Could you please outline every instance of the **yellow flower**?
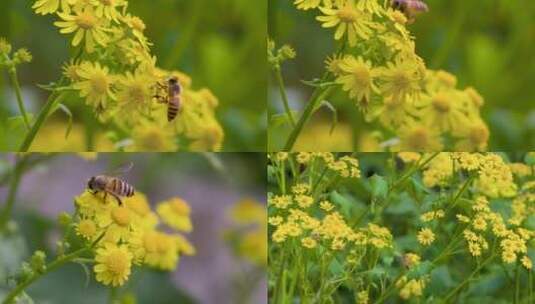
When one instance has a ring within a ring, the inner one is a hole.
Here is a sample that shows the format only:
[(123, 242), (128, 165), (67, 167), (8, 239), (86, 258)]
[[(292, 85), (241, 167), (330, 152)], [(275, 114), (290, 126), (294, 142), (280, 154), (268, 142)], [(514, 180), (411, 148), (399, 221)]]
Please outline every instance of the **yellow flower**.
[(412, 253), (408, 253), (403, 256), (403, 262), (404, 264), (407, 268), (411, 268), (421, 263), (421, 258), (419, 255)]
[(181, 198), (176, 197), (169, 200), (165, 201), (161, 203), (157, 206), (157, 211), (158, 215), (162, 218), (162, 221), (171, 227), (180, 231), (190, 232), (192, 229), (192, 225), (190, 217), (190, 208), (188, 204)]
[(368, 304), (369, 302), (369, 298), (368, 291), (364, 290), (357, 293), (357, 304)]
[(147, 113), (151, 104), (152, 99), (151, 84), (155, 83), (155, 80), (143, 73), (139, 69), (133, 74), (127, 71), (125, 75), (118, 76), (116, 84), (117, 90), (117, 99), (123, 115), (127, 118), (135, 119), (138, 118), (134, 115), (136, 112)]
[(305, 10), (313, 9), (318, 7), (320, 4), (321, 0), (295, 0), (294, 3), (298, 9)]
[(93, 240), (97, 235), (97, 227), (93, 220), (87, 219), (81, 219), (79, 223), (75, 224), (75, 229), (77, 234), (87, 240)]
[(176, 151), (178, 147), (176, 140), (175, 132), (171, 125), (163, 126), (147, 120), (143, 120), (135, 126), (132, 132), (132, 138), (134, 142), (132, 146), (128, 148), (129, 151), (162, 152), (169, 152)]
[(355, 98), (359, 106), (366, 108), (370, 101), (370, 96), (372, 92), (379, 93), (379, 89), (374, 82), (378, 74), (377, 70), (374, 69), (369, 61), (366, 61), (360, 57), (347, 56), (337, 65), (342, 72), (342, 73), (336, 80), (337, 83), (342, 84), (342, 89), (345, 91), (349, 91), (350, 98)]
[(303, 195), (297, 195), (296, 197), (295, 195), (295, 200), (300, 207), (303, 208), (307, 208), (311, 206), (314, 202), (314, 200), (311, 196)]
[(334, 210), (334, 205), (327, 201), (323, 201), (321, 202), (320, 203), (320, 208), (328, 212), (332, 210), (333, 208)]
[(278, 226), (279, 225), (283, 222), (283, 218), (279, 216), (272, 216), (274, 217), (269, 217), (268, 221), (270, 225), (274, 226)]
[(424, 229), (421, 229), (417, 236), (418, 242), (423, 245), (427, 246), (431, 244), (435, 239), (435, 235), (431, 230), (427, 228), (422, 228)]
[(460, 138), (455, 145), (455, 150), (462, 151), (484, 151), (487, 149), (490, 132), (487, 125), (480, 119), (476, 119), (468, 122), (462, 127), (458, 129), (454, 135)]
[(508, 264), (513, 263), (516, 261), (517, 257), (514, 251), (508, 250), (502, 252), (502, 258), (503, 262), (507, 263)]
[(86, 104), (93, 106), (99, 113), (107, 108), (109, 99), (115, 99), (115, 95), (112, 89), (112, 84), (115, 76), (110, 75), (108, 67), (104, 66), (101, 66), (99, 62), (94, 63), (88, 62), (83, 62), (79, 67), (76, 72), (80, 80), (73, 84), (74, 88), (80, 91), (80, 97), (86, 98)]
[(261, 222), (265, 221), (267, 215), (266, 212), (265, 206), (259, 202), (255, 200), (250, 198), (240, 200), (237, 204), (235, 204), (231, 210), (231, 216), (234, 221), (239, 224), (247, 224)]
[(179, 260), (178, 249), (178, 243), (174, 237), (161, 232), (155, 231), (147, 231), (143, 237), (143, 248), (145, 252), (144, 263), (150, 266), (165, 270), (171, 270), (175, 269)]
[(138, 226), (144, 229), (151, 229), (155, 228), (158, 223), (158, 219), (157, 215), (153, 212), (151, 210), (145, 195), (139, 191), (136, 191), (134, 195), (130, 197), (123, 198), (123, 203), (137, 218)]
[(100, 3), (96, 8), (95, 12), (96, 16), (100, 18), (104, 17), (109, 20), (112, 20), (117, 22), (119, 18), (121, 15), (119, 11), (117, 11), (117, 8), (122, 6), (126, 6), (127, 2), (124, 0), (98, 0)]
[(395, 100), (404, 99), (408, 96), (413, 96), (421, 92), (420, 81), (422, 80), (418, 70), (418, 66), (414, 61), (410, 60), (396, 59), (395, 63), (388, 62), (386, 67), (382, 69), (381, 76), (383, 83), (381, 86), (381, 90), (385, 96), (392, 96)]
[(528, 256), (524, 256), (521, 258), (521, 262), (524, 267), (529, 270), (531, 270), (533, 265), (532, 266), (532, 262), (531, 260)]
[(82, 8), (74, 10), (72, 15), (69, 11), (56, 14), (64, 21), (57, 21), (53, 23), (58, 27), (61, 28), (60, 33), (65, 34), (76, 32), (72, 42), (72, 46), (78, 46), (85, 37), (85, 50), (89, 53), (94, 52), (96, 44), (103, 46), (107, 46), (109, 38), (106, 33), (102, 22), (95, 13), (93, 6), (86, 6)]
[(69, 10), (69, 5), (74, 3), (75, 0), (37, 0), (32, 7), (35, 10), (36, 14), (40, 14), (42, 15), (49, 14), (57, 12), (60, 7), (60, 3), (61, 4), (61, 8), (64, 12)]
[(365, 40), (370, 38), (373, 31), (371, 28), (373, 25), (370, 14), (357, 8), (353, 0), (345, 0), (341, 1), (337, 1), (334, 7), (319, 7), (320, 11), (325, 15), (315, 18), (322, 23), (322, 27), (326, 28), (337, 27), (335, 34), (335, 39), (339, 40), (346, 35), (351, 47), (355, 46), (359, 37)]
[(455, 131), (466, 126), (470, 119), (464, 112), (464, 108), (460, 100), (462, 97), (458, 92), (451, 90), (446, 91), (440, 91), (433, 94), (424, 96), (421, 100), (421, 103), (423, 107), (418, 114), (420, 118), (426, 124), (435, 127), (444, 132)]
[(106, 285), (110, 285), (115, 287), (124, 285), (131, 272), (132, 258), (132, 253), (129, 252), (126, 246), (118, 246), (110, 244), (106, 244), (105, 247), (97, 249), (96, 253), (94, 270), (96, 274), (96, 280)]
[(415, 124), (411, 124), (400, 128), (399, 132), (400, 140), (399, 151), (417, 151), (419, 152), (424, 151), (440, 151), (443, 147), (439, 133), (435, 130), (422, 125)]
[(177, 234), (172, 236), (174, 238), (178, 248), (179, 253), (190, 256), (192, 256), (196, 254), (196, 250), (194, 246), (184, 237), (181, 235)]
[(310, 249), (315, 248), (317, 245), (317, 241), (310, 237), (305, 237), (307, 238), (303, 238), (301, 241), (302, 246)]

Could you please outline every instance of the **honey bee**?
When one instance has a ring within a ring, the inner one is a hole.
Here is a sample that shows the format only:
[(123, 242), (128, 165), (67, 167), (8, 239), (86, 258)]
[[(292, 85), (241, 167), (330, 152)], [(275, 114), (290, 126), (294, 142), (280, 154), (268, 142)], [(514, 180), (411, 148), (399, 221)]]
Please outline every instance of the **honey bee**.
[[(104, 201), (109, 193), (112, 196), (118, 201), (119, 205), (122, 205), (121, 197), (132, 197), (135, 193), (134, 187), (123, 180), (117, 177), (106, 175), (98, 175), (90, 178), (87, 183), (87, 188), (93, 192), (93, 194), (97, 194), (99, 192), (104, 192)], [(130, 169), (132, 166), (130, 163), (130, 166), (126, 171)]]
[(395, 9), (399, 10), (405, 14), (408, 19), (409, 23), (414, 22), (416, 16), (421, 13), (428, 11), (428, 7), (426, 3), (420, 0), (391, 0), (391, 6)]
[(157, 98), (160, 103), (165, 103), (168, 105), (167, 118), (169, 122), (174, 120), (178, 114), (181, 108), (181, 101), (180, 96), (182, 88), (177, 77), (173, 76), (167, 80), (165, 84), (159, 82), (157, 83), (159, 90), (165, 92), (164, 96), (157, 94), (153, 97)]

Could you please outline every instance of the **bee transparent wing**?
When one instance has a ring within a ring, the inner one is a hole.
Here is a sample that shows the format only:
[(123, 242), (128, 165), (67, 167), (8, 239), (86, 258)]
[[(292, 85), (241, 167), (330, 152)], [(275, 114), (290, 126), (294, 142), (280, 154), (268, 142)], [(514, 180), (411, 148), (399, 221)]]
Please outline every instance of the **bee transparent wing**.
[(117, 177), (123, 175), (127, 173), (132, 169), (134, 165), (133, 162), (127, 162), (107, 173), (105, 175)]

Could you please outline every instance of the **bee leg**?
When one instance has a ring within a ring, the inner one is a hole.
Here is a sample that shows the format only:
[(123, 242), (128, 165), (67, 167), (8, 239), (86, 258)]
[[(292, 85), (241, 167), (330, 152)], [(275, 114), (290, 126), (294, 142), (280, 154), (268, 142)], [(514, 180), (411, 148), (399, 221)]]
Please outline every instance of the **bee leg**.
[(118, 202), (120, 207), (121, 205), (122, 207), (122, 202), (120, 198), (115, 194), (110, 192), (110, 196), (111, 194)]

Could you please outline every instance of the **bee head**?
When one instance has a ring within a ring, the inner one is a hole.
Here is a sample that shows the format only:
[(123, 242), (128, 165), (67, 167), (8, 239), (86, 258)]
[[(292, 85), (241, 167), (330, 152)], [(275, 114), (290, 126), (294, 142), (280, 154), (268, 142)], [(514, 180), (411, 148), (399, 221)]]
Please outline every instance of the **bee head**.
[(95, 184), (96, 178), (94, 177), (92, 177), (88, 180), (87, 185), (88, 189), (93, 190), (95, 190)]
[(169, 78), (169, 83), (172, 85), (176, 85), (178, 82), (178, 78), (175, 76), (171, 76), (173, 77)]
[(392, 0), (392, 7), (396, 9), (400, 9), (401, 8), (403, 4), (403, 0)]

